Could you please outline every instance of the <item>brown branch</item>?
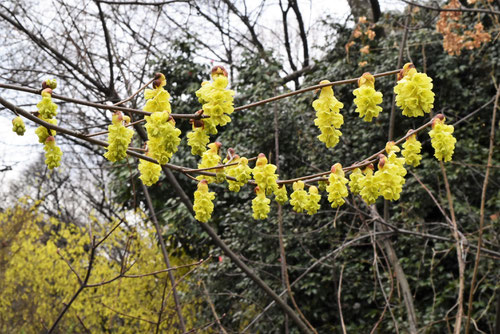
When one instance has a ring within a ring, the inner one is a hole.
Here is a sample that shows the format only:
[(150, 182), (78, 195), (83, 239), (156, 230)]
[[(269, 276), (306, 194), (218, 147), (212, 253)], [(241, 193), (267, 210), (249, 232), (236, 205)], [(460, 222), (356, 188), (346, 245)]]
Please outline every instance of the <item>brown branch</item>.
[[(147, 187), (142, 183), (143, 190), (148, 208), (150, 212), (151, 217), (154, 224), (161, 248), (162, 255), (165, 263), (168, 269), (172, 268), (171, 267), (166, 247), (157, 218), (155, 212)], [(176, 310), (179, 320), (180, 329), (184, 332), (186, 331), (185, 321), (182, 313), (182, 309), (175, 285), (175, 279), (173, 275), (172, 271), (168, 271), (169, 278), (172, 288), (175, 305)]]
[(344, 321), (342, 312), (341, 299), (342, 283), (342, 279), (344, 268), (345, 266), (343, 265), (341, 269), (337, 294), (337, 300), (339, 311), (339, 312), (343, 334), (347, 334)]
[(447, 174), (442, 161), (439, 161), (444, 181), (452, 223), (453, 238), (454, 237), (456, 241), (457, 260), (459, 267), (459, 287), (457, 305), (458, 303), (457, 311), (456, 320), (455, 318), (454, 334), (460, 334), (461, 330), (462, 321), (463, 315), (463, 300), (464, 294), (465, 276), (465, 261), (464, 259), (465, 255), (462, 246), (462, 237), (460, 237), (456, 221), (455, 214), (450, 186), (448, 181)]
[(222, 325), (220, 321), (220, 319), (217, 313), (214, 305), (211, 299), (208, 291), (204, 282), (205, 281), (201, 281), (204, 293), (207, 299), (207, 301), (209, 305), (216, 322), (220, 329), (223, 334), (228, 334), (224, 327)]
[(478, 250), (476, 254), (472, 279), (470, 287), (468, 306), (467, 318), (465, 330), (465, 334), (468, 334), (473, 306), (474, 290), (480, 259), (480, 252), (482, 244), (482, 240), (484, 225), (486, 194), (489, 178), (490, 170), (490, 166), (492, 163), (493, 154), (495, 143), (496, 112), (497, 112), (500, 94), (500, 87), (498, 87), (495, 99), (495, 101), (492, 113), (489, 148), (487, 162), (487, 166), (481, 194), (480, 214), (479, 231), (477, 244)]
[[(137, 114), (146, 115), (151, 115), (151, 113), (142, 110), (112, 105), (107, 105), (88, 101), (69, 97), (64, 96), (56, 94), (52, 94), (52, 98), (69, 102), (81, 105), (84, 105), (100, 109), (105, 109), (107, 110), (129, 112)], [(34, 94), (39, 95), (41, 91), (36, 89), (24, 87), (21, 86), (2, 83), (0, 83), (0, 88), (22, 91)], [(208, 117), (203, 115), (185, 114), (170, 114), (173, 118), (182, 119), (196, 119), (205, 118)]]

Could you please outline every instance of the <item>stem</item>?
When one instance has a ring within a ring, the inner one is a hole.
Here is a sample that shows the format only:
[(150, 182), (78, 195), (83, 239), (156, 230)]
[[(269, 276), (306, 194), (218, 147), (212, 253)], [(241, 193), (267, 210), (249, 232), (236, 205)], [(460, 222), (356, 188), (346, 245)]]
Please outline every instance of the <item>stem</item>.
[[(143, 189), (148, 208), (149, 208), (150, 214), (156, 230), (165, 264), (169, 270), (171, 267), (168, 255), (161, 231), (155, 212), (147, 187), (143, 183), (142, 185)], [(175, 287), (175, 279), (172, 271), (170, 270), (168, 272), (169, 279), (171, 283), (172, 289), (175, 305), (176, 310), (179, 320), (179, 324), (183, 332), (186, 332), (185, 322), (182, 314), (182, 310), (176, 288)]]
[(465, 285), (464, 279), (465, 267), (465, 263), (462, 246), (462, 241), (459, 235), (458, 228), (456, 221), (451, 191), (450, 188), (443, 162), (440, 160), (440, 165), (444, 180), (446, 191), (449, 208), (451, 216), (452, 224), (452, 230), (456, 243), (457, 253), (457, 257), (459, 268), (459, 288), (457, 304), (458, 304), (454, 330), (454, 334), (460, 334), (461, 324), (462, 326), (463, 310), (464, 285)]

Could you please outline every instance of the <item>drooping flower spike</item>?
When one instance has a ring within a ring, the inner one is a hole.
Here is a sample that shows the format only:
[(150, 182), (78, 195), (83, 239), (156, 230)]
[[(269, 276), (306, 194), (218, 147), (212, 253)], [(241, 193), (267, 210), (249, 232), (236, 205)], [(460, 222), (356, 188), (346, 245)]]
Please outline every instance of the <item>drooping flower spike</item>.
[(402, 109), (405, 116), (412, 117), (424, 116), (425, 113), (429, 113), (433, 107), (434, 98), (432, 79), (424, 73), (418, 73), (413, 64), (411, 63), (406, 63), (398, 75), (398, 82), (394, 89), (396, 96), (396, 105)]
[(23, 120), (19, 115), (12, 120), (13, 127), (12, 129), (17, 135), (22, 136), (23, 136), (26, 130), (24, 121)]
[[(331, 85), (321, 88), (320, 97), (314, 101), (312, 105), (316, 112), (315, 124), (320, 130), (322, 134), (317, 137), (320, 141), (325, 143), (328, 148), (336, 146), (339, 141), (339, 137), (343, 134), (339, 130), (343, 123), (344, 122), (343, 117), (340, 113), (340, 109), (343, 108), (343, 103), (339, 102), (335, 97)], [(322, 84), (326, 84), (330, 82), (328, 80), (324, 80), (319, 83)]]
[(348, 191), (346, 185), (349, 181), (345, 178), (345, 174), (340, 163), (337, 163), (331, 167), (331, 172), (328, 180), (329, 184), (326, 189), (328, 193), (328, 200), (331, 204), (332, 208), (336, 208), (344, 204), (345, 202), (344, 198), (348, 196)]
[(149, 116), (145, 116), (146, 122), (145, 128), (146, 128), (148, 135), (148, 144), (150, 156), (156, 160), (161, 164), (166, 164), (177, 150), (180, 142), (180, 137), (181, 131), (175, 127), (175, 122), (168, 112), (165, 111), (161, 112), (154, 112)]
[(256, 219), (266, 219), (270, 211), (270, 200), (266, 196), (265, 190), (257, 186), (255, 189), (256, 196), (252, 201), (253, 218)]
[(206, 81), (202, 82), (201, 87), (196, 93), (199, 101), (202, 105), (202, 113), (211, 117), (203, 119), (201, 129), (199, 125), (193, 124), (193, 132), (188, 133), (188, 143), (192, 148), (192, 154), (201, 155), (204, 151), (205, 146), (199, 143), (204, 141), (208, 142), (208, 135), (218, 134), (217, 126), (224, 126), (232, 120), (229, 116), (234, 112), (233, 99), (234, 91), (226, 88), (228, 84), (228, 75), (226, 70), (221, 66), (214, 66), (211, 74), (213, 81), (211, 82)]
[(266, 157), (263, 153), (259, 153), (256, 165), (252, 172), (255, 180), (260, 189), (264, 191), (266, 195), (270, 195), (278, 190), (277, 180), (278, 178), (278, 174), (274, 174), (277, 168), (274, 164), (269, 164)]
[(305, 209), (309, 215), (311, 215), (316, 214), (320, 207), (319, 201), (320, 203), (321, 197), (321, 196), (318, 192), (318, 190), (316, 186), (310, 186), (309, 189), (308, 196), (308, 200), (305, 206)]
[[(251, 179), (252, 169), (248, 165), (248, 159), (244, 157), (240, 157), (236, 153), (230, 157), (228, 156), (223, 162), (224, 164), (231, 163), (237, 163), (237, 165), (229, 166), (224, 168), (225, 175), (230, 176), (236, 179), (236, 181), (230, 180), (228, 178), (229, 190), (231, 191), (238, 192), (242, 186), (243, 186)], [(235, 151), (231, 148), (232, 152)]]
[(374, 171), (374, 167), (371, 163), (363, 171), (364, 176), (359, 180), (359, 184), (361, 189), (359, 194), (368, 206), (369, 205), (374, 204), (376, 200), (380, 195), (380, 188), (376, 178), (373, 175)]
[(153, 89), (145, 89), (144, 93), (144, 97), (146, 100), (146, 104), (142, 110), (153, 113), (156, 112), (167, 112), (169, 115), (171, 112), (171, 106), (169, 101), (170, 99), (170, 94), (163, 88), (166, 84), (166, 80), (165, 76), (161, 73), (155, 73), (155, 79), (153, 82)]
[(49, 169), (52, 169), (60, 166), (61, 156), (62, 158), (62, 152), (60, 148), (56, 145), (55, 139), (52, 135), (46, 138), (45, 145), (44, 144), (45, 156), (46, 160), (45, 161), (46, 164)]
[[(210, 140), (209, 135), (205, 127), (205, 123), (203, 119), (197, 119), (193, 120), (189, 120), (192, 125), (192, 131), (188, 132), (187, 136), (188, 140), (188, 144), (191, 148), (191, 152), (193, 155), (197, 155), (201, 156), (206, 151), (206, 147)], [(203, 110), (195, 112), (195, 115), (203, 115)]]
[[(156, 183), (159, 179), (161, 174), (161, 165), (142, 159), (140, 159), (138, 167), (140, 174), (140, 178), (144, 185), (151, 186)], [(145, 155), (150, 156), (149, 151)]]
[[(220, 142), (215, 142), (207, 145), (208, 149), (207, 151), (203, 153), (202, 157), (202, 161), (198, 165), (198, 169), (206, 168), (215, 167), (220, 164), (221, 158), (219, 154), (219, 150), (222, 145)], [(201, 180), (205, 179), (208, 184), (215, 182), (215, 177), (203, 175), (199, 175), (196, 179)], [(222, 169), (214, 170), (216, 169), (210, 169), (205, 171), (208, 172), (217, 173), (218, 171), (222, 172)]]
[(416, 167), (419, 165), (422, 158), (421, 151), (422, 145), (417, 139), (416, 134), (413, 134), (406, 138), (406, 142), (402, 145), (403, 149), (402, 154), (405, 159), (405, 163), (414, 167)]
[(403, 173), (402, 169), (404, 170), (404, 174), (406, 174), (406, 170), (402, 166), (395, 162), (391, 162), (385, 155), (381, 154), (380, 153), (379, 158), (378, 169), (374, 176), (375, 181), (379, 188), (379, 192), (384, 198), (384, 199), (393, 201), (399, 199), (403, 184), (405, 183), (405, 179), (402, 175)]
[(203, 178), (198, 184), (197, 189), (194, 194), (194, 200), (193, 209), (195, 212), (195, 217), (198, 221), (206, 223), (210, 220), (214, 207), (213, 202), (212, 202), (215, 198), (215, 192), (209, 192), (208, 186), (208, 182)]
[(358, 79), (358, 84), (359, 88), (355, 89), (353, 93), (356, 97), (354, 100), (354, 102), (357, 107), (355, 111), (358, 113), (360, 118), (367, 122), (372, 122), (373, 117), (377, 117), (382, 109), (379, 105), (382, 101), (383, 96), (381, 92), (377, 92), (374, 87), (375, 80), (374, 76), (367, 72)]
[(288, 197), (286, 187), (286, 185), (284, 184), (280, 186), (279, 185), (276, 191), (274, 192), (275, 196), (275, 199), (279, 204), (283, 205), (288, 201)]
[(452, 125), (446, 125), (444, 115), (440, 114), (433, 118), (432, 129), (429, 133), (431, 140), (432, 146), (435, 151), (434, 155), (438, 160), (446, 162), (451, 160), (454, 152), (456, 140), (453, 136), (454, 128)]
[(290, 197), (290, 204), (293, 206), (293, 210), (299, 213), (301, 213), (305, 210), (308, 203), (309, 199), (307, 191), (303, 190), (305, 185), (303, 181), (297, 181), (293, 183), (293, 191)]
[(116, 162), (124, 159), (127, 155), (126, 151), (131, 141), (134, 131), (131, 129), (124, 126), (125, 119), (123, 115), (119, 110), (113, 114), (112, 119), (112, 124), (108, 126), (108, 144), (107, 151), (104, 155), (108, 160), (112, 162)]

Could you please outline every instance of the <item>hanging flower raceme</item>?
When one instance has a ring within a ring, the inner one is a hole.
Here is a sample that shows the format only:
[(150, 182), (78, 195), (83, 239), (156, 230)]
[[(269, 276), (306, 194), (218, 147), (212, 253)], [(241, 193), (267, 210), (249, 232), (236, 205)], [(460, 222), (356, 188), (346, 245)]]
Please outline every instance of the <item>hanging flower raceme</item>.
[(252, 169), (248, 165), (248, 159), (244, 157), (240, 158), (237, 154), (230, 158), (226, 158), (223, 162), (224, 164), (231, 163), (237, 163), (237, 165), (225, 167), (224, 170), (226, 176), (234, 177), (237, 181), (229, 180), (228, 178), (229, 189), (230, 191), (239, 192), (240, 188), (246, 184), (251, 179)]
[(213, 81), (211, 82), (204, 82), (196, 94), (203, 106), (204, 114), (211, 117), (204, 121), (207, 123), (210, 134), (216, 134), (217, 132), (216, 126), (224, 126), (232, 120), (228, 115), (234, 112), (233, 99), (234, 91), (226, 89), (228, 82), (228, 75), (226, 70), (221, 66), (214, 66), (211, 73)]
[(52, 100), (52, 89), (50, 88), (44, 88), (41, 93), (42, 99), (37, 105), (38, 111), (40, 115), (44, 118), (49, 119), (55, 117), (57, 114), (57, 107), (58, 107)]
[[(201, 169), (215, 167), (221, 162), (221, 158), (219, 154), (219, 150), (222, 145), (220, 142), (215, 142), (207, 145), (208, 149), (207, 151), (203, 153), (201, 163), (198, 164), (198, 168)], [(203, 175), (199, 175), (197, 178), (199, 181), (205, 179), (208, 184), (215, 182), (215, 177)], [(218, 172), (214, 169), (209, 169), (204, 172), (210, 172), (215, 173)]]
[[(161, 166), (158, 164), (140, 158), (138, 167), (140, 174), (140, 179), (142, 180), (143, 184), (147, 186), (151, 186), (156, 183), (159, 179), (161, 174)], [(151, 157), (150, 151), (146, 152), (146, 155)], [(149, 148), (149, 141), (147, 145)]]
[(194, 194), (194, 202), (193, 209), (195, 212), (195, 219), (201, 222), (207, 222), (210, 220), (214, 207), (213, 202), (212, 202), (215, 198), (215, 192), (209, 192), (208, 186), (208, 182), (203, 178), (198, 184), (197, 189)]
[(167, 163), (175, 152), (177, 152), (178, 146), (180, 142), (180, 137), (181, 131), (175, 127), (175, 122), (173, 118), (169, 116), (168, 112), (154, 112), (149, 116), (145, 116), (146, 122), (145, 127), (147, 131), (149, 140), (148, 144), (150, 156), (156, 160), (162, 165)]
[(305, 209), (309, 215), (311, 215), (316, 214), (320, 207), (319, 201), (321, 200), (321, 196), (318, 192), (318, 188), (315, 186), (310, 186), (309, 189), (308, 196), (308, 200), (305, 206)]
[(270, 211), (270, 199), (266, 198), (266, 191), (258, 186), (255, 189), (256, 196), (252, 201), (253, 218), (256, 219), (266, 219)]
[(153, 113), (156, 112), (167, 112), (169, 115), (171, 112), (171, 106), (169, 101), (170, 99), (170, 94), (163, 88), (166, 84), (166, 80), (165, 76), (161, 73), (155, 73), (155, 79), (153, 82), (153, 89), (145, 89), (144, 93), (144, 97), (146, 100), (146, 104), (143, 109), (144, 111)]
[[(405, 169), (396, 163), (391, 163), (382, 153), (379, 157), (378, 169), (374, 176), (375, 182), (378, 184), (380, 193), (386, 200), (397, 200), (400, 198), (400, 194), (402, 190), (402, 187), (405, 182), (402, 172), (401, 168)], [(404, 170), (405, 175), (407, 170)]]
[(274, 192), (275, 196), (275, 199), (279, 204), (283, 205), (288, 201), (288, 197), (286, 187), (284, 184), (280, 186), (279, 185), (276, 191)]
[(266, 157), (263, 153), (260, 153), (257, 160), (256, 165), (252, 172), (255, 180), (260, 189), (261, 189), (268, 195), (272, 194), (272, 193), (277, 191), (278, 187), (277, 182), (278, 176), (275, 172), (277, 168), (274, 164), (268, 164), (268, 161)]
[[(192, 125), (192, 131), (188, 132), (187, 135), (188, 140), (188, 144), (191, 148), (191, 152), (193, 155), (197, 155), (201, 156), (206, 151), (206, 147), (210, 140), (209, 135), (205, 127), (205, 122), (201, 118), (196, 120), (191, 120), (190, 122)], [(198, 115), (202, 114), (202, 112), (196, 114)]]
[(25, 131), (26, 131), (25, 124), (23, 120), (19, 115), (12, 120), (13, 127), (12, 130), (18, 135), (20, 136), (24, 135)]
[(293, 207), (293, 210), (299, 213), (303, 212), (305, 209), (309, 200), (307, 191), (303, 190), (305, 185), (303, 181), (297, 181), (293, 183), (293, 191), (290, 197), (290, 203)]
[(364, 177), (360, 169), (359, 168), (355, 168), (352, 172), (349, 177), (350, 181), (349, 182), (349, 186), (351, 193), (356, 195), (360, 193), (361, 189), (360, 180)]
[(397, 152), (400, 152), (400, 148), (396, 145), (394, 141), (389, 141), (386, 145), (385, 149), (387, 153), (388, 162), (396, 165), (398, 171), (398, 175), (404, 177), (407, 173), (406, 169), (404, 168), (405, 160), (406, 159), (397, 157)]
[(357, 107), (355, 111), (359, 113), (360, 118), (364, 117), (364, 121), (368, 122), (372, 121), (373, 117), (377, 117), (382, 109), (379, 105), (382, 101), (383, 96), (381, 92), (378, 92), (374, 89), (375, 77), (369, 73), (364, 73), (358, 80), (358, 84), (359, 88), (355, 89), (353, 93), (356, 97), (354, 100), (354, 102)]
[(60, 166), (61, 156), (62, 158), (62, 152), (60, 148), (56, 145), (55, 138), (52, 136), (48, 136), (44, 144), (45, 156), (46, 159), (45, 162), (48, 168), (51, 169), (55, 168)]
[(435, 151), (434, 155), (438, 160), (446, 162), (451, 160), (453, 155), (455, 146), (456, 140), (453, 136), (454, 127), (452, 125), (448, 125), (444, 124), (445, 118), (441, 113), (434, 118), (432, 125), (432, 129), (429, 133), (431, 140), (432, 145)]
[(434, 98), (432, 79), (424, 73), (418, 73), (413, 64), (411, 63), (406, 63), (398, 75), (398, 82), (394, 89), (396, 96), (396, 105), (403, 110), (403, 115), (410, 117), (418, 117), (430, 112), (433, 107)]
[(419, 165), (422, 158), (421, 151), (422, 145), (417, 139), (416, 134), (413, 134), (407, 137), (405, 143), (401, 146), (403, 147), (402, 154), (405, 159), (405, 163), (414, 167), (416, 167)]
[(332, 166), (330, 175), (328, 180), (329, 184), (326, 189), (328, 193), (328, 200), (331, 204), (331, 207), (334, 208), (338, 207), (344, 204), (345, 202), (344, 198), (348, 196), (348, 191), (346, 185), (349, 181), (345, 178), (345, 174), (340, 163), (336, 163), (336, 164)]
[[(334, 97), (333, 88), (329, 86), (321, 88), (320, 97), (314, 101), (312, 105), (316, 112), (315, 124), (320, 130), (322, 134), (317, 137), (320, 141), (325, 143), (327, 147), (334, 147), (339, 142), (339, 138), (342, 134), (339, 130), (343, 123), (344, 122), (343, 117), (340, 113), (340, 109), (343, 108), (343, 104)], [(330, 82), (328, 80), (324, 80), (319, 83), (322, 84), (326, 84)]]
[(213, 82), (202, 82), (201, 87), (196, 93), (199, 101), (202, 105), (203, 110), (196, 112), (197, 115), (203, 114), (211, 117), (200, 120), (193, 121), (193, 130), (187, 134), (188, 140), (188, 144), (191, 148), (192, 155), (202, 155), (206, 149), (206, 145), (209, 141), (209, 134), (218, 134), (217, 126), (224, 126), (232, 120), (228, 115), (234, 112), (233, 101), (234, 91), (226, 89), (228, 84), (227, 71), (221, 66), (215, 66), (212, 70), (212, 76)]
[(364, 176), (359, 180), (359, 184), (361, 188), (360, 195), (367, 205), (373, 204), (380, 195), (380, 187), (377, 179), (373, 176), (374, 168), (372, 164), (368, 165), (363, 171)]
[(113, 113), (112, 120), (112, 124), (108, 126), (108, 140), (109, 146), (105, 149), (109, 150), (103, 156), (112, 162), (116, 162), (124, 159), (127, 155), (126, 151), (131, 141), (132, 137), (134, 133), (133, 130), (124, 126), (124, 115), (120, 111)]

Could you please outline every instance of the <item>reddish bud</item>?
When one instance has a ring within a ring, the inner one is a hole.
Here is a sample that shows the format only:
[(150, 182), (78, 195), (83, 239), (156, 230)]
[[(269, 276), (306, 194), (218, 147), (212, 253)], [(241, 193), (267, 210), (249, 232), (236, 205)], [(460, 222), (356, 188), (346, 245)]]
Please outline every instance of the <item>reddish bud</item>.
[(381, 154), (380, 153), (378, 157), (379, 159), (379, 165), (378, 163), (379, 168), (383, 168), (384, 167), (386, 162), (386, 158), (385, 155)]
[(46, 140), (46, 143), (53, 142), (55, 142), (55, 140), (54, 136), (48, 136)]
[(403, 67), (398, 74), (397, 79), (398, 81), (402, 79), (411, 69), (415, 68), (416, 67), (412, 64), (414, 63), (406, 63)]
[(160, 87), (162, 82), (161, 79), (157, 79), (153, 81), (153, 88), (157, 88)]
[(49, 93), (47, 94), (52, 95), (53, 91), (51, 88), (47, 87), (48, 88), (44, 88), (42, 91), (42, 95), (44, 93)]
[(212, 67), (211, 73), (212, 77), (219, 76), (217, 75), (222, 75), (226, 77), (228, 77), (228, 73), (224, 67), (219, 65)]

